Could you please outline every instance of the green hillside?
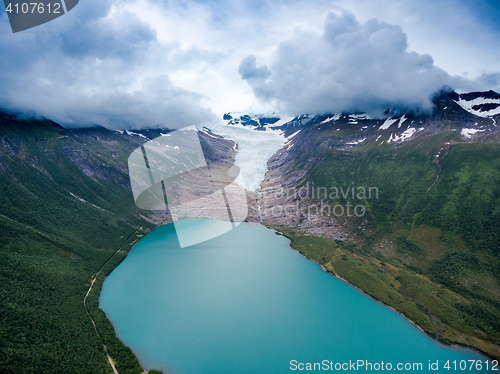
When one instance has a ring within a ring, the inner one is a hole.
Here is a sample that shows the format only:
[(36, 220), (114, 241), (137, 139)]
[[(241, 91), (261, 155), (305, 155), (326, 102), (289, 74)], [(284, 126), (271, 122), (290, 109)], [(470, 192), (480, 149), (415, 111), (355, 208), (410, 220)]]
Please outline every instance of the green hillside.
[[(350, 240), (338, 241), (312, 235), (291, 226), (272, 226), (292, 239), (292, 247), (375, 298), (404, 314), (429, 334), (446, 343), (457, 343), (477, 348), (494, 358), (500, 358), (500, 196), (500, 148), (498, 133), (466, 141), (457, 132), (444, 128), (423, 132), (411, 140), (399, 143), (381, 143), (389, 137), (373, 129), (371, 134), (361, 133), (359, 127), (350, 125), (317, 127), (313, 124), (294, 137), (295, 146), (281, 165), (285, 174), (298, 170), (305, 173), (296, 188), (309, 184), (318, 187), (376, 187), (376, 196), (360, 198), (349, 195), (323, 199), (324, 205), (364, 205), (367, 211), (363, 217), (342, 217), (339, 221)], [(137, 209), (130, 191), (127, 170), (127, 155), (147, 140), (139, 136), (123, 134), (101, 128), (67, 130), (48, 120), (21, 120), (0, 113), (0, 277), (2, 284), (0, 303), (0, 373), (112, 373), (103, 348), (103, 343), (120, 373), (139, 373), (143, 371), (133, 353), (117, 339), (112, 326), (98, 306), (99, 291), (106, 275), (123, 260), (136, 241), (154, 227), (143, 218), (151, 213)], [(212, 161), (228, 160), (233, 143), (206, 136), (202, 143)], [(87, 306), (102, 339), (98, 337), (82, 302), (95, 275), (100, 272), (87, 299)], [(355, 146), (345, 146), (346, 141), (365, 136), (367, 140)], [(319, 199), (311, 198), (310, 204), (317, 204)], [(152, 129), (149, 137), (159, 136)]]
[[(403, 313), (430, 334), (447, 343), (455, 342), (477, 348), (496, 358), (500, 356), (500, 147), (495, 138), (481, 138), (473, 142), (464, 141), (455, 131), (442, 131), (419, 136), (415, 140), (394, 144), (382, 144), (371, 138), (359, 146), (348, 149), (320, 146), (328, 139), (352, 135), (348, 127), (342, 131), (307, 131), (297, 142), (301, 148), (296, 152), (294, 160), (295, 168), (300, 168), (307, 163), (308, 170), (299, 187), (308, 184), (318, 186), (352, 186), (377, 187), (379, 198), (354, 199), (350, 196), (324, 200), (332, 207), (338, 204), (362, 204), (367, 208), (364, 217), (341, 217), (350, 233), (350, 240), (343, 242), (314, 237), (299, 230), (281, 227), (281, 231), (291, 238), (293, 247), (376, 298)], [(314, 155), (313, 160), (305, 158), (309, 153)], [(311, 199), (310, 203), (317, 203), (317, 199)], [(435, 183), (440, 168), (441, 174)]]
[[(116, 337), (112, 326), (97, 306), (100, 286), (104, 276), (125, 257), (137, 235), (143, 234), (153, 227), (139, 216), (130, 191), (126, 185), (128, 178), (124, 168), (128, 155), (137, 145), (102, 128), (73, 131), (65, 130), (50, 121), (20, 120), (0, 114), (0, 282), (2, 286), (0, 293), (0, 373), (113, 373), (103, 350), (104, 342), (120, 373), (141, 373), (142, 369), (134, 355)], [(101, 267), (121, 246), (120, 252), (115, 255), (101, 273), (89, 297), (87, 304), (103, 339), (99, 341), (82, 302), (93, 277)]]

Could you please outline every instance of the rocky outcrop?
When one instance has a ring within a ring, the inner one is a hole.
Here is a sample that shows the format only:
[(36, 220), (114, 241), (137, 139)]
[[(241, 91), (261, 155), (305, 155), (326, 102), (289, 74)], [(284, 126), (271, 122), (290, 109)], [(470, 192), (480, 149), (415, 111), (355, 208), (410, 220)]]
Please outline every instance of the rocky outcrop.
[(251, 195), (250, 202), (254, 207), (248, 221), (256, 221), (275, 226), (287, 226), (307, 233), (338, 240), (347, 240), (347, 233), (344, 228), (343, 222), (328, 214), (328, 208), (319, 201), (311, 197), (311, 190), (306, 186), (298, 187), (304, 182), (307, 166), (300, 170), (296, 168), (294, 155), (283, 148), (274, 155), (268, 162), (268, 171), (261, 188), (256, 193)]

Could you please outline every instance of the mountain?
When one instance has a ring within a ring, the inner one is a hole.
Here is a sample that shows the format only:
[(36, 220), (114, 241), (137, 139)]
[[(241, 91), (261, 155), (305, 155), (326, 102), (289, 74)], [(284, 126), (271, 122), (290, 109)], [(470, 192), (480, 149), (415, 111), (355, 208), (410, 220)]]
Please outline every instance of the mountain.
[(434, 105), (432, 113), (409, 111), (402, 111), (398, 109), (386, 109), (386, 118), (372, 118), (365, 113), (343, 113), (318, 115), (306, 114), (296, 117), (283, 116), (277, 113), (251, 115), (231, 112), (224, 114), (223, 118), (227, 125), (236, 125), (249, 126), (259, 130), (267, 129), (285, 129), (307, 127), (313, 123), (317, 125), (319, 120), (323, 124), (327, 123), (334, 124), (340, 124), (347, 123), (352, 125), (376, 123), (387, 120), (392, 122), (403, 117), (412, 121), (417, 121), (422, 124), (435, 125), (438, 120), (456, 121), (459, 126), (474, 125), (478, 122), (485, 125), (491, 124), (495, 125), (500, 113), (500, 94), (493, 91), (483, 92), (475, 92), (458, 94), (450, 89), (446, 88), (436, 94), (432, 99)]
[(296, 118), (279, 128), (290, 136), (285, 146), (269, 160), (267, 177), (254, 199), (260, 208), (260, 216), (250, 218), (282, 232), (292, 240), (292, 247), (375, 298), (399, 311), (432, 336), (447, 344), (455, 343), (472, 347), (496, 358), (500, 357), (500, 130), (497, 125), (500, 115), (479, 116), (463, 108), (460, 100), (496, 99), (498, 94), (490, 92), (459, 96), (454, 92), (442, 91), (434, 97), (434, 111), (429, 114), (399, 113), (385, 119), (373, 119), (360, 114), (331, 114), (304, 119)]
[[(112, 325), (98, 306), (99, 292), (104, 279), (124, 258), (138, 239), (154, 228), (155, 224), (166, 220), (165, 214), (141, 210), (136, 207), (130, 188), (127, 161), (133, 150), (168, 130), (113, 131), (100, 127), (77, 129), (65, 129), (50, 120), (22, 119), (0, 112), (0, 282), (2, 286), (0, 293), (0, 373), (113, 373), (103, 350), (104, 343), (119, 373), (142, 373), (143, 369), (129, 348), (117, 339)], [(233, 162), (236, 151), (234, 142), (223, 139), (205, 130), (198, 134), (208, 162), (214, 165)], [(93, 286), (84, 306), (83, 301), (92, 283)], [(90, 315), (100, 335), (95, 333)]]
[(500, 114), (500, 94), (499, 94), (491, 90), (487, 92), (475, 92), (459, 94), (454, 92), (450, 95), (453, 100), (465, 110), (477, 116), (490, 118)]
[(229, 125), (238, 125), (252, 127), (256, 130), (262, 131), (266, 131), (266, 129), (274, 129), (279, 128), (293, 119), (293, 117), (287, 116), (282, 116), (276, 113), (267, 114), (263, 114), (253, 115), (229, 112), (223, 115), (223, 120), (228, 121), (226, 124)]
[[(294, 118), (274, 114), (252, 115), (229, 113), (223, 117), (229, 126), (248, 126), (260, 131), (281, 131), (287, 140), (284, 146), (268, 161), (268, 171), (261, 189), (248, 195), (250, 214), (247, 221), (260, 222), (290, 237), (292, 247), (376, 299), (402, 313), (431, 336), (447, 344), (456, 343), (478, 349), (491, 357), (500, 358), (500, 142), (497, 107), (498, 95), (494, 91), (463, 94), (445, 90), (435, 95), (433, 113), (387, 111), (386, 118), (372, 118), (362, 113), (305, 114)], [(106, 275), (123, 260), (135, 242), (156, 226), (171, 219), (165, 212), (154, 212), (137, 209), (130, 187), (127, 162), (132, 151), (154, 138), (167, 134), (168, 129), (114, 130), (97, 127), (68, 130), (47, 119), (24, 119), (0, 112), (0, 277), (1, 281), (0, 372), (112, 373), (103, 347), (103, 343), (120, 373), (139, 373), (143, 371), (133, 353), (117, 339), (113, 327), (98, 306), (99, 290)], [(233, 164), (238, 145), (204, 128), (198, 135), (215, 180)], [(86, 301), (87, 313), (82, 301), (96, 279)]]

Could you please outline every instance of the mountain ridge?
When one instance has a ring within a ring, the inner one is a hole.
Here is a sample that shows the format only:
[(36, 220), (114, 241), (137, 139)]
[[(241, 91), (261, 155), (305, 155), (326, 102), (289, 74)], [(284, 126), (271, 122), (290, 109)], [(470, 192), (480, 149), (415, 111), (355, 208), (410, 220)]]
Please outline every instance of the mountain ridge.
[[(500, 200), (500, 164), (500, 135), (493, 118), (483, 118), (468, 112), (456, 104), (447, 93), (436, 97), (436, 108), (433, 116), (402, 119), (406, 114), (383, 120), (356, 119), (348, 115), (333, 118), (322, 116), (310, 120), (305, 126), (288, 125), (295, 134), (269, 161), (265, 181), (255, 197), (261, 213), (258, 219), (268, 226), (282, 232), (292, 240), (292, 247), (321, 265), (328, 271), (345, 279), (371, 296), (401, 312), (430, 335), (446, 344), (459, 344), (475, 348), (492, 357), (500, 357), (500, 268), (500, 240), (498, 236)], [(351, 187), (377, 187), (377, 198), (329, 193), (341, 189), (346, 190)], [(324, 214), (340, 206), (346, 208), (347, 204), (354, 206), (362, 204), (367, 211), (361, 216)], [(322, 193), (321, 198), (309, 192), (301, 195), (297, 191), (311, 191), (312, 186)], [(409, 129), (416, 129), (410, 135), (403, 136)]]
[[(496, 116), (500, 113), (483, 110), (485, 116), (477, 115), (482, 109), (471, 110), (461, 105), (459, 101), (471, 101), (481, 98), (492, 101), (498, 101), (498, 105), (494, 102), (495, 108), (500, 106), (500, 94), (492, 90), (483, 92), (481, 91), (459, 94), (451, 89), (446, 88), (432, 95), (433, 107), (431, 113), (417, 113), (413, 110), (403, 110), (387, 109), (385, 113), (386, 115), (379, 118), (373, 118), (362, 112), (351, 113), (347, 112), (336, 113), (312, 114), (303, 114), (292, 118), (282, 125), (275, 125), (283, 118), (288, 118), (274, 112), (269, 114), (258, 114), (254, 115), (229, 112), (223, 115), (223, 120), (228, 121), (227, 125), (238, 125), (254, 127), (260, 129), (265, 127), (272, 128), (295, 126), (294, 127), (306, 125), (313, 120), (321, 118), (324, 120), (330, 118), (335, 118), (334, 122), (342, 122), (351, 118), (351, 123), (356, 124), (352, 119), (362, 120), (380, 120), (384, 121), (393, 118), (400, 118), (404, 115), (411, 119), (440, 116), (453, 116), (460, 115), (469, 120), (479, 117), (486, 118), (492, 118)], [(468, 116), (465, 112), (473, 116)]]
[[(250, 126), (260, 131), (281, 131), (286, 138), (285, 145), (268, 161), (268, 171), (261, 189), (248, 195), (250, 214), (247, 221), (260, 222), (282, 232), (292, 240), (292, 247), (375, 298), (401, 312), (430, 335), (447, 344), (453, 343), (475, 348), (494, 358), (500, 357), (500, 291), (499, 228), (500, 186), (500, 130), (496, 125), (499, 114), (488, 117), (479, 116), (459, 105), (453, 92), (442, 92), (434, 97), (435, 108), (431, 114), (388, 112), (387, 118), (374, 119), (360, 113), (346, 114), (303, 115), (292, 119), (273, 116), (225, 118), (235, 126)], [(50, 120), (19, 117), (0, 112), (1, 231), (0, 276), (6, 286), (1, 295), (0, 308), (8, 318), (3, 325), (0, 369), (21, 373), (27, 366), (34, 371), (107, 373), (110, 369), (81, 303), (92, 275), (120, 245), (124, 244), (107, 273), (123, 259), (135, 241), (158, 224), (168, 222), (167, 215), (140, 210), (135, 206), (128, 181), (127, 158), (133, 150), (169, 129), (114, 130), (98, 127), (66, 129)], [(348, 194), (344, 197), (322, 199), (274, 194), (281, 189), (292, 192), (306, 186), (319, 187), (376, 186), (379, 190), (379, 199), (364, 199), (366, 214), (361, 217), (307, 216), (307, 207), (361, 202)], [(89, 301), (91, 312), (120, 373), (140, 373), (142, 369), (129, 349), (116, 339), (113, 328), (98, 307), (99, 278)], [(237, 145), (203, 128), (198, 134), (209, 161), (216, 164), (234, 162)], [(306, 213), (273, 216), (272, 208), (294, 204)], [(73, 340), (72, 327), (75, 323), (81, 341)], [(464, 97), (476, 101), (483, 92)], [(25, 362), (26, 355), (34, 358), (31, 364)], [(132, 240), (123, 243), (129, 234)]]
[[(127, 162), (132, 151), (148, 141), (147, 136), (153, 137), (169, 130), (144, 130), (144, 137), (119, 133), (100, 127), (76, 129), (65, 129), (50, 120), (18, 117), (0, 112), (0, 280), (3, 286), (0, 292), (0, 310), (3, 319), (0, 328), (0, 372), (113, 373), (101, 345), (105, 345), (119, 373), (142, 373), (143, 369), (129, 348), (119, 341), (112, 325), (98, 306), (99, 291), (105, 278), (126, 256), (135, 242), (159, 224), (168, 220), (164, 211), (159, 219), (155, 213), (137, 208), (130, 187)], [(208, 160), (215, 168), (219, 162), (232, 164), (235, 152), (234, 142), (204, 132), (198, 134)], [(87, 305), (98, 331), (97, 335), (82, 302), (96, 273), (105, 264), (87, 299)]]

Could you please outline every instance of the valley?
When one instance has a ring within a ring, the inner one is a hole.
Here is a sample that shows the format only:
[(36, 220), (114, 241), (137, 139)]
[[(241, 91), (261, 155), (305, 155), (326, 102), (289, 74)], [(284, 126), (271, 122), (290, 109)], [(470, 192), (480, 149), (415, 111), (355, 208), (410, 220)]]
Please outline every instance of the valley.
[[(280, 232), (292, 241), (291, 247), (374, 298), (404, 315), (431, 336), (446, 344), (458, 344), (474, 348), (495, 359), (500, 358), (500, 160), (499, 114), (495, 113), (497, 97), (491, 93), (457, 97), (448, 91), (435, 96), (433, 113), (389, 113), (385, 119), (372, 119), (362, 114), (344, 114), (306, 115), (280, 122), (245, 118), (237, 123), (261, 131), (280, 131), (285, 139), (283, 147), (269, 159), (265, 176), (260, 189), (247, 192), (248, 222), (261, 223)], [(3, 286), (0, 302), (2, 312), (0, 369), (7, 372), (52, 372), (113, 373), (102, 348), (104, 344), (119, 373), (140, 373), (144, 371), (130, 349), (117, 339), (113, 327), (98, 306), (99, 293), (105, 278), (127, 255), (137, 241), (157, 226), (185, 216), (203, 219), (203, 214), (194, 207), (188, 211), (156, 212), (137, 209), (130, 188), (126, 160), (132, 151), (168, 130), (148, 129), (125, 132), (101, 128), (65, 129), (50, 120), (17, 117), (3, 112), (0, 116), (0, 170), (1, 174), (0, 237), (0, 275)], [(215, 181), (223, 183), (228, 169), (234, 164), (238, 149), (235, 142), (207, 129), (198, 133)], [(377, 188), (376, 196), (294, 194), (307, 186), (318, 188)], [(363, 215), (333, 215), (332, 208), (363, 205)], [(83, 300), (96, 274), (104, 265), (87, 299), (87, 306), (102, 339), (97, 336), (85, 311)], [(187, 196), (195, 192), (197, 184), (192, 183), (192, 190), (183, 191)]]
[[(146, 137), (102, 128), (66, 129), (49, 120), (19, 118), (14, 115), (0, 112), (0, 201), (0, 278), (3, 285), (0, 298), (1, 324), (0, 371), (22, 373), (40, 372), (63, 373), (114, 373), (106, 357), (103, 345), (112, 358), (119, 373), (139, 373), (143, 371), (132, 351), (117, 339), (113, 327), (98, 306), (100, 290), (105, 277), (126, 257), (135, 243), (158, 224), (170, 220), (164, 214), (138, 209), (131, 193), (127, 165), (127, 158), (133, 150), (147, 141)], [(232, 164), (234, 142), (201, 134), (201, 140), (206, 150), (207, 161), (217, 170), (227, 163)], [(164, 130), (145, 131), (151, 138), (159, 136)], [(92, 319), (95, 323), (99, 336), (94, 330)], [(86, 297), (92, 282), (93, 287)]]

